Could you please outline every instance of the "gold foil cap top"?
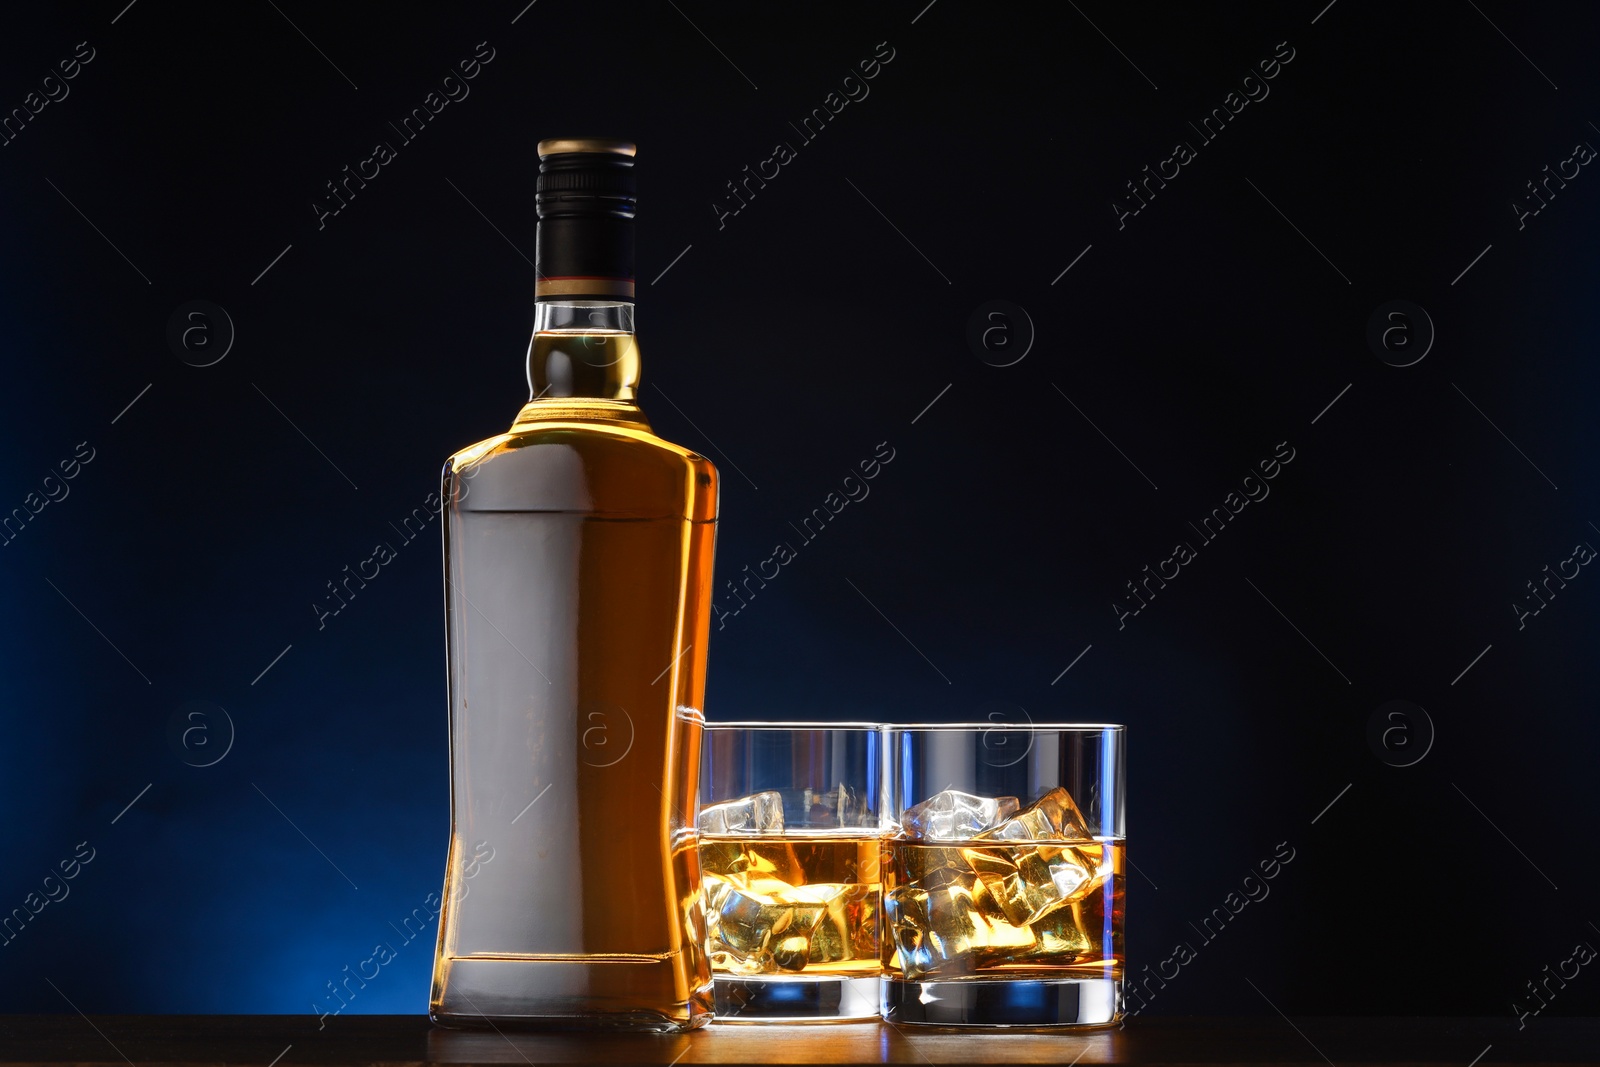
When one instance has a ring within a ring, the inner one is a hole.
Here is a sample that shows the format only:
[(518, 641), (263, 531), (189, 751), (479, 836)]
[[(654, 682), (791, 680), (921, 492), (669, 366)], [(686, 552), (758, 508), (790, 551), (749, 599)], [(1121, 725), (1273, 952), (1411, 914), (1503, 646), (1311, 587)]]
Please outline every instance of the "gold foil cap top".
[(630, 142), (607, 138), (560, 138), (543, 140), (538, 143), (537, 152), (541, 160), (552, 155), (575, 153), (604, 153), (633, 158), (636, 154), (636, 145)]

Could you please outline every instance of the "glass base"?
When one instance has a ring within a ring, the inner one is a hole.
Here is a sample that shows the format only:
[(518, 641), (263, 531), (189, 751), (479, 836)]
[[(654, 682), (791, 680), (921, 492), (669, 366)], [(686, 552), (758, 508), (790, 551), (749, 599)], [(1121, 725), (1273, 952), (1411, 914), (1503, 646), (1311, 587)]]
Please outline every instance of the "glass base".
[(915, 982), (885, 978), (881, 984), (881, 1014), (887, 1022), (959, 1027), (1064, 1027), (1105, 1025), (1118, 1020), (1122, 980), (1111, 978), (1054, 979), (965, 979)]
[(809, 976), (738, 977), (718, 975), (714, 978), (715, 1020), (719, 1023), (767, 1022), (826, 1022), (876, 1019), (879, 1014), (879, 979), (876, 975), (861, 977)]

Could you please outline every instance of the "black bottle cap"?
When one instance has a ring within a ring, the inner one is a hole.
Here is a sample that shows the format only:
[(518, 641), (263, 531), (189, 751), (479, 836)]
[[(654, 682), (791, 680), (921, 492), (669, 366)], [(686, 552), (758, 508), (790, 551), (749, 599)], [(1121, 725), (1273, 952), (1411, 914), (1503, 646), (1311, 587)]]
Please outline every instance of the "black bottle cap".
[(636, 188), (633, 166), (636, 147), (632, 143), (604, 138), (548, 139), (539, 143), (540, 168), (536, 196), (538, 218), (536, 299), (634, 299), (634, 223)]

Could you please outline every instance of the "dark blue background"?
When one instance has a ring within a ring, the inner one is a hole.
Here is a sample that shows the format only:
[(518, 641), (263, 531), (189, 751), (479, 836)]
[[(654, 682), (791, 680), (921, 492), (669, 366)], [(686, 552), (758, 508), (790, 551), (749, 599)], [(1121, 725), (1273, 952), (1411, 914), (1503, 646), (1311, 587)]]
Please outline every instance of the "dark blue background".
[[(1593, 400), (1600, 181), (1589, 166), (1520, 231), (1510, 202), (1581, 140), (1600, 145), (1592, 6), (1333, 4), (1004, 6), (941, 1), (756, 10), (730, 4), (520, 2), (442, 7), (110, 4), (10, 14), (0, 46), (0, 108), (12, 108), (84, 39), (96, 57), (0, 154), (1, 509), (17, 508), (82, 441), (96, 457), (0, 553), (5, 742), (0, 745), (0, 911), (18, 907), (83, 840), (95, 859), (0, 952), (1, 1011), (306, 1012), (440, 885), (449, 826), (438, 534), (415, 540), (320, 631), (311, 605), (433, 490), (445, 455), (505, 428), (526, 395), (522, 359), (531, 320), (536, 140), (601, 132), (638, 140), (645, 409), (664, 436), (705, 451), (724, 473), (718, 582), (757, 562), (883, 441), (895, 460), (712, 641), (709, 717), (949, 719), (1005, 714), (1130, 725), (1130, 964), (1141, 975), (1186, 939), (1198, 952), (1148, 1008), (1156, 1012), (1500, 1013), (1514, 1038), (1513, 1000), (1583, 939), (1597, 944), (1594, 764), (1600, 581), (1586, 570), (1521, 631), (1510, 603), (1596, 531)], [(496, 57), (399, 157), (319, 231), (311, 203), (484, 40)], [(1110, 203), (1283, 40), (1296, 58), (1122, 230)], [(1120, 632), (1112, 602), (1284, 440), (1296, 459)], [(1416, 366), (1386, 366), (1365, 343), (1368, 315), (1394, 298), (1426, 308), (1438, 339)], [(195, 298), (226, 307), (238, 339), (216, 366), (186, 366), (164, 338), (173, 310)], [(429, 937), (406, 943), (348, 1011), (425, 1011), (432, 951)], [(991, 298), (1025, 307), (1038, 336), (1020, 364), (991, 367), (967, 345), (969, 316)], [(1421, 763), (1388, 767), (1367, 740), (1368, 718), (1391, 698), (1425, 707), (1438, 736)], [(168, 723), (191, 700), (226, 708), (237, 738), (220, 763), (190, 767)], [(884, 40), (895, 57), (811, 144), (790, 130)], [(1212, 943), (1192, 929), (1283, 841), (1296, 858)], [(711, 202), (782, 139), (799, 155), (721, 230)], [(1551, 1014), (1600, 1008), (1600, 979), (1584, 971), (1550, 1002)]]

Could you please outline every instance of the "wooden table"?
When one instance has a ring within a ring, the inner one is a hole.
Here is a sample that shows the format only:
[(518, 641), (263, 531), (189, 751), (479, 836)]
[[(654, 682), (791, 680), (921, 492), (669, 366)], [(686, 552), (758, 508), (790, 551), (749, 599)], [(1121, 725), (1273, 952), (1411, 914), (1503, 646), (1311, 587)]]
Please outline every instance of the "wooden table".
[(102, 1067), (226, 1064), (230, 1067), (371, 1064), (720, 1063), (976, 1063), (1282, 1065), (1430, 1065), (1500, 1067), (1510, 1064), (1600, 1064), (1600, 1019), (1536, 1018), (1521, 1031), (1511, 1016), (1485, 1019), (1319, 1018), (1140, 1018), (1124, 1029), (1071, 1033), (961, 1032), (890, 1026), (880, 1023), (798, 1026), (716, 1026), (681, 1036), (478, 1033), (436, 1029), (422, 1016), (344, 1016), (329, 1019), (322, 1030), (312, 1016), (86, 1016), (64, 1015), (0, 1016), (0, 1067), (34, 1063)]

